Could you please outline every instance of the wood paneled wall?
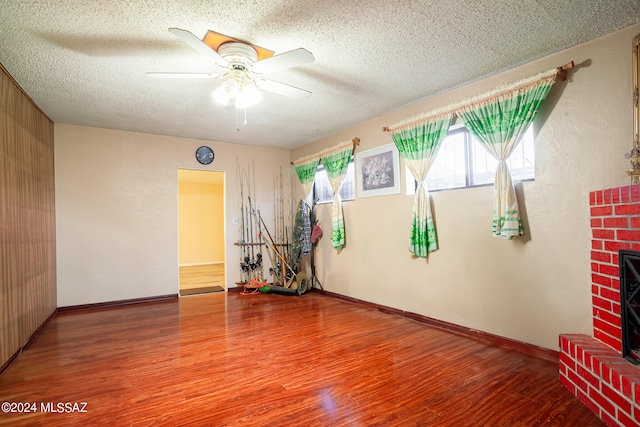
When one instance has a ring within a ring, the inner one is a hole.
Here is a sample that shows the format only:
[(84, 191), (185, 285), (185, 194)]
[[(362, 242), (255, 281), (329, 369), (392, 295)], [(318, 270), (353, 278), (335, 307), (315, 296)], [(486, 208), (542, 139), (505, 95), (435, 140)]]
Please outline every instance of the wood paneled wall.
[(29, 339), (56, 310), (55, 208), (54, 199), (54, 124), (29, 98), (0, 63), (0, 310), (0, 368), (27, 343)]

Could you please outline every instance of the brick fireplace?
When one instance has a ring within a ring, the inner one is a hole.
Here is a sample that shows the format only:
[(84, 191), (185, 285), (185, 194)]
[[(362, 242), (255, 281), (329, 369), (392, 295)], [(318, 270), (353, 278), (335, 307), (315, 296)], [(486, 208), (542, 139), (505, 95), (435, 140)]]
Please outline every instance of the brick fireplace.
[(560, 334), (559, 370), (561, 383), (566, 387), (609, 426), (640, 426), (640, 368), (622, 357), (622, 344), (619, 259), (618, 254), (619, 249), (640, 251), (640, 185), (627, 186), (591, 192), (589, 202), (592, 234), (591, 245), (591, 259), (593, 335), (573, 334)]

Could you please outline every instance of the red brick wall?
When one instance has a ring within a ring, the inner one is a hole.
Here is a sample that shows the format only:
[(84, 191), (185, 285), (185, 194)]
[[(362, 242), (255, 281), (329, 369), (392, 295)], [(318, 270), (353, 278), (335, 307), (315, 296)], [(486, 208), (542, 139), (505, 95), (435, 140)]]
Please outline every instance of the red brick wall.
[(621, 353), (622, 349), (621, 340), (620, 291), (618, 249), (625, 249), (640, 250), (640, 185), (635, 185), (596, 191), (590, 193), (590, 208), (592, 233), (591, 256), (592, 290), (594, 337)]
[(621, 353), (600, 342), (592, 337), (580, 334), (562, 334), (560, 338), (559, 366), (560, 382), (576, 396), (609, 426), (640, 426), (640, 367), (633, 365), (621, 357)]
[(640, 368), (622, 358), (619, 267), (618, 250), (623, 249), (640, 250), (640, 184), (591, 192), (589, 202), (592, 234), (591, 247), (591, 267), (593, 314), (593, 336), (578, 334), (564, 334), (560, 336), (559, 370), (561, 383), (571, 391), (609, 426), (640, 426)]

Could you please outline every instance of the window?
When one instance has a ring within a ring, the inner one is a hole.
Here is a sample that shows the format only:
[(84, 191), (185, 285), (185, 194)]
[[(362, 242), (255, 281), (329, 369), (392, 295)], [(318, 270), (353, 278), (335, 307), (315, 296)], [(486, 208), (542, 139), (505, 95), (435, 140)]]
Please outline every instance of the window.
[[(479, 186), (493, 184), (498, 163), (487, 151), (477, 139), (463, 126), (454, 126), (449, 131), (437, 153), (429, 171), (426, 182), (429, 191)], [(529, 126), (518, 145), (506, 161), (514, 181), (533, 180), (535, 176), (535, 163), (533, 129)], [(416, 183), (410, 172), (407, 168), (407, 194), (415, 194)]]
[[(328, 203), (332, 202), (334, 194), (324, 167), (320, 164), (317, 169), (312, 192), (317, 203)], [(354, 158), (352, 156), (347, 169), (346, 174), (340, 189), (340, 196), (343, 201), (355, 199), (355, 173)]]

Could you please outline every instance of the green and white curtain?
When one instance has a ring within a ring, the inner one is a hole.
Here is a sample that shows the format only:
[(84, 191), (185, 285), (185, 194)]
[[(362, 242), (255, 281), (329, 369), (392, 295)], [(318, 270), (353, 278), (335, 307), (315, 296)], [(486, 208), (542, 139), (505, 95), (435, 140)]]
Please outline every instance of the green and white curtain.
[(478, 138), (490, 154), (499, 161), (494, 182), (493, 235), (508, 239), (524, 234), (515, 190), (506, 161), (520, 140), (522, 135), (531, 123), (555, 81), (557, 70), (553, 69), (502, 87), (473, 100), (456, 110), (456, 114), (460, 117), (469, 131)]
[(313, 186), (315, 176), (319, 162), (319, 158), (317, 157), (307, 160), (303, 160), (299, 163), (294, 161), (294, 167), (297, 175), (302, 186), (305, 198), (308, 196)]
[(321, 161), (327, 173), (329, 181), (334, 193), (332, 208), (332, 218), (331, 241), (334, 249), (339, 250), (343, 248), (345, 244), (345, 231), (343, 213), (339, 191), (353, 152), (353, 143), (349, 141), (341, 144), (336, 148), (325, 151), (326, 154), (321, 154)]
[(406, 126), (401, 125), (390, 131), (394, 142), (401, 156), (418, 183), (414, 198), (409, 251), (418, 257), (427, 258), (429, 253), (434, 251), (438, 248), (436, 232), (432, 217), (428, 191), (425, 182), (426, 177), (436, 155), (437, 151), (446, 135), (453, 116), (452, 112), (439, 114)]

